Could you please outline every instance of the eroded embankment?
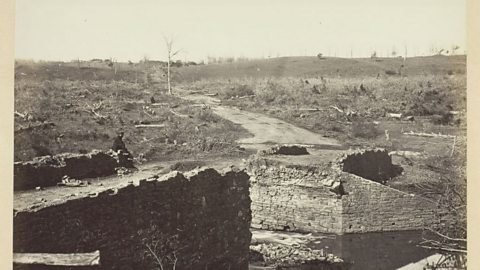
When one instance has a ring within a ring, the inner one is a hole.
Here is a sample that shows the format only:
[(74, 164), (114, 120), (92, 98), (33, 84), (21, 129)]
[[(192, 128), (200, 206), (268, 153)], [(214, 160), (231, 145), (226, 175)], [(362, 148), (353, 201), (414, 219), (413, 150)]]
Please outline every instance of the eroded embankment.
[[(159, 266), (155, 256), (161, 259), (165, 269), (170, 269), (174, 262), (176, 269), (248, 269), (248, 256), (251, 234), (249, 230), (251, 217), (249, 190), (249, 176), (243, 171), (230, 170), (221, 174), (211, 168), (184, 175), (176, 172), (166, 175), (158, 180), (154, 178), (140, 181), (139, 185), (128, 185), (114, 190), (105, 189), (93, 197), (80, 197), (54, 204), (44, 203), (41, 207), (17, 209), (14, 219), (14, 252), (43, 253), (62, 253), (89, 252), (100, 249), (101, 269), (153, 269)], [(45, 191), (39, 191), (39, 196)]]
[[(335, 160), (328, 162), (321, 161), (315, 165), (307, 165), (295, 164), (295, 158), (291, 158), (288, 163), (274, 156), (255, 156), (250, 158), (248, 168), (251, 178), (252, 218), (252, 227), (262, 229), (313, 232), (335, 233), (339, 234), (346, 233), (406, 230), (422, 229), (426, 225), (432, 222), (436, 206), (432, 201), (385, 186), (381, 183), (400, 173), (400, 169), (391, 163), (390, 155), (385, 150), (374, 149), (343, 153)], [(362, 177), (369, 177), (371, 180)]]

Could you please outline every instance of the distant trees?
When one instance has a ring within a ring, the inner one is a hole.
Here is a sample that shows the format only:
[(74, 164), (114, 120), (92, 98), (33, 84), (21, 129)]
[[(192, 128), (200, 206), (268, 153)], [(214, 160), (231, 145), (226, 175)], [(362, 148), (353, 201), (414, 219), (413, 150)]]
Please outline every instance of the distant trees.
[(109, 67), (114, 71), (114, 75), (118, 74), (117, 73), (117, 60), (113, 58), (109, 58), (104, 60), (105, 64)]
[(452, 45), (451, 50), (451, 54), (454, 55), (459, 48), (460, 50), (460, 46), (456, 45)]
[(397, 53), (395, 49), (394, 47), (391, 53), (391, 56), (394, 57), (396, 57)]

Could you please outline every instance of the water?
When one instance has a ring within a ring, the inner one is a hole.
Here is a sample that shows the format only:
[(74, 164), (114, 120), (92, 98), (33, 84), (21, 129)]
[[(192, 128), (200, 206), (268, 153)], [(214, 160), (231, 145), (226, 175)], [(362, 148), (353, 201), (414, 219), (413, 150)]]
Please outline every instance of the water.
[(331, 253), (342, 258), (346, 262), (352, 263), (349, 269), (354, 270), (385, 270), (396, 269), (413, 262), (416, 262), (435, 253), (417, 246), (421, 239), (422, 231), (398, 231), (396, 232), (387, 232), (354, 234), (349, 234), (338, 236), (331, 236), (313, 241), (308, 244), (310, 248), (319, 249), (324, 249), (326, 253)]

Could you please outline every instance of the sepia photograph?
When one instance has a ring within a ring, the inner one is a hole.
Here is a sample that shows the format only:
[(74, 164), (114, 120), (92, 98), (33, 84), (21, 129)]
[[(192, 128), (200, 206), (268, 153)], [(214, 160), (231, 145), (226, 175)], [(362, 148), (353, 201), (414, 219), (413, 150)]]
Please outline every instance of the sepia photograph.
[(467, 269), (467, 0), (326, 0), (273, 1), (103, 0), (15, 0), (14, 4), (13, 127), (13, 158), (13, 210), (12, 257), (9, 264), (14, 269), (231, 270), (426, 270)]

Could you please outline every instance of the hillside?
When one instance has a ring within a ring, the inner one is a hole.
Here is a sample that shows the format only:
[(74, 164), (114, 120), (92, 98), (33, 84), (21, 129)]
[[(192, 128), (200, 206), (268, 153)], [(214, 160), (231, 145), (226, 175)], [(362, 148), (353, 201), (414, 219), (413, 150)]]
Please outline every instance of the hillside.
[(399, 73), (400, 71), (404, 75), (423, 75), (464, 74), (466, 71), (466, 56), (430, 56), (428, 57), (416, 57), (410, 58), (404, 63), (403, 58), (378, 58), (374, 60), (369, 58), (359, 58), (355, 59), (343, 58), (331, 58), (319, 59), (316, 57), (284, 57), (260, 60), (254, 60), (247, 62), (203, 65), (183, 67), (178, 69), (177, 79), (183, 81), (193, 81), (201, 79), (212, 79), (231, 78), (252, 77), (256, 78), (273, 77), (303, 77), (307, 78), (318, 77), (352, 77), (386, 75), (385, 71)]

